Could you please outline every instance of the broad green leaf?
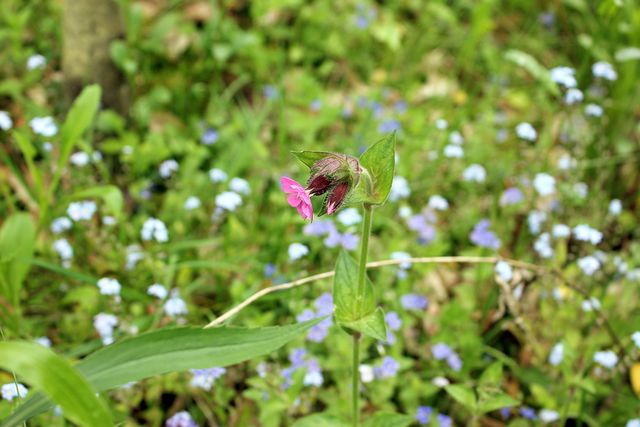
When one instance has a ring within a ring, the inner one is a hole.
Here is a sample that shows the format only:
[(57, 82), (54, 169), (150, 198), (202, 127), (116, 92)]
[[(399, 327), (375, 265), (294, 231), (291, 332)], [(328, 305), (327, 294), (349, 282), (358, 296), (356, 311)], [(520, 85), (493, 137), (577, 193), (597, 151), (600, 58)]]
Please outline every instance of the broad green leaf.
[(17, 213), (9, 217), (4, 223), (0, 231), (0, 291), (15, 308), (19, 303), (20, 290), (31, 265), (30, 260), (33, 255), (36, 236), (36, 228), (34, 223), (29, 215), (25, 213)]
[(344, 327), (360, 332), (365, 335), (378, 340), (387, 342), (387, 334), (386, 325), (382, 308), (378, 307), (374, 312), (369, 314), (358, 320), (347, 322), (341, 322), (340, 324)]
[(102, 198), (105, 203), (107, 211), (109, 212), (117, 218), (121, 216), (124, 203), (122, 193), (119, 188), (113, 185), (105, 185), (103, 186), (97, 186), (89, 188), (76, 192), (71, 195), (71, 198), (75, 199), (79, 199), (97, 197)]
[(311, 168), (315, 162), (325, 157), (334, 153), (319, 151), (292, 151), (292, 153), (297, 159), (303, 163), (308, 167)]
[(300, 419), (295, 421), (292, 427), (349, 427), (349, 424), (341, 420), (335, 416), (327, 414), (315, 414)]
[(103, 403), (96, 397), (96, 393), (83, 376), (66, 360), (45, 347), (34, 343), (20, 342), (0, 342), (0, 367), (13, 371), (31, 386), (40, 389), (62, 408), (66, 418), (80, 425), (91, 427), (112, 426), (111, 415)]
[(517, 50), (510, 50), (505, 53), (505, 58), (510, 61), (523, 68), (527, 71), (542, 84), (552, 94), (558, 96), (560, 93), (558, 88), (551, 78), (549, 70), (538, 62), (534, 57), (527, 53)]
[(478, 411), (481, 413), (485, 413), (489, 412), (506, 407), (518, 406), (521, 402), (504, 393), (500, 393), (490, 397), (480, 400), (478, 404)]
[(343, 250), (339, 254), (336, 265), (333, 289), (333, 299), (335, 306), (334, 316), (339, 324), (353, 322), (374, 312), (375, 310), (375, 302), (372, 285), (365, 275), (364, 294), (362, 304), (359, 310), (359, 302), (357, 297), (358, 279), (358, 265), (354, 259)]
[(371, 189), (366, 188), (366, 179), (361, 179), (363, 190), (369, 192), (367, 202), (373, 204), (383, 204), (386, 200), (389, 194), (394, 176), (395, 160), (395, 143), (396, 137), (394, 132), (385, 138), (379, 141), (367, 149), (360, 158), (360, 163), (368, 172), (371, 177)]
[(363, 427), (407, 427), (414, 421), (413, 417), (407, 415), (394, 413), (383, 412), (379, 412), (367, 420), (363, 423)]
[[(224, 327), (205, 329), (194, 327), (168, 328), (150, 332), (115, 343), (101, 349), (79, 362), (76, 367), (98, 391), (107, 390), (127, 383), (170, 372), (177, 372), (192, 369), (229, 366), (260, 356), (269, 354), (303, 333), (323, 319), (319, 318), (310, 321), (287, 326), (249, 329)], [(48, 409), (52, 406), (43, 394), (34, 394), (9, 417), (2, 422), (1, 427), (12, 427)]]
[(485, 370), (480, 377), (479, 382), (482, 385), (498, 385), (502, 382), (502, 377), (503, 367), (501, 361), (496, 361), (487, 368)]
[(449, 395), (461, 404), (471, 411), (475, 411), (476, 405), (476, 397), (474, 391), (470, 388), (466, 386), (458, 384), (454, 384), (445, 387), (445, 389)]

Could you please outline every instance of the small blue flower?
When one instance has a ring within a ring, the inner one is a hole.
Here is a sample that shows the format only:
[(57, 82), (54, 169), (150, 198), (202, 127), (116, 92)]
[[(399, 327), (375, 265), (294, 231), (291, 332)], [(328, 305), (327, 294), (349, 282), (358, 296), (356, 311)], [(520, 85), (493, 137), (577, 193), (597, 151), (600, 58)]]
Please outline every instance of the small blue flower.
[(525, 418), (530, 420), (534, 420), (537, 418), (536, 413), (534, 409), (526, 406), (525, 406), (519, 409), (519, 411), (521, 416)]
[(524, 197), (522, 192), (519, 188), (515, 187), (511, 187), (506, 189), (503, 193), (500, 198), (500, 205), (504, 206), (516, 204), (523, 200)]
[(490, 224), (489, 220), (484, 219), (479, 222), (476, 225), (469, 235), (471, 242), (478, 246), (492, 249), (496, 250), (500, 248), (501, 242), (493, 232), (489, 230)]
[(447, 344), (443, 343), (438, 343), (433, 346), (431, 350), (433, 357), (437, 360), (443, 360), (450, 356), (451, 355), (453, 351), (452, 350)]
[(393, 357), (389, 356), (385, 356), (382, 361), (380, 365), (374, 368), (374, 372), (378, 378), (387, 378), (396, 376), (399, 369), (399, 364)]
[(201, 143), (205, 145), (211, 145), (215, 144), (218, 140), (219, 138), (219, 134), (215, 129), (211, 128), (207, 128), (201, 137)]
[(410, 294), (406, 294), (401, 297), (401, 304), (405, 309), (409, 310), (413, 310), (420, 311), (425, 309), (428, 305), (428, 300), (425, 296), (417, 294), (411, 293)]
[(402, 325), (402, 321), (398, 315), (395, 311), (391, 311), (385, 314), (385, 319), (386, 323), (390, 330), (394, 331), (398, 331), (401, 327)]
[(382, 134), (390, 133), (391, 132), (396, 131), (400, 131), (401, 130), (401, 126), (398, 120), (394, 119), (387, 119), (383, 121), (382, 121), (378, 127), (378, 132)]
[(430, 421), (431, 416), (433, 412), (432, 408), (428, 406), (419, 406), (416, 411), (415, 418), (417, 422), (421, 425), (428, 425)]

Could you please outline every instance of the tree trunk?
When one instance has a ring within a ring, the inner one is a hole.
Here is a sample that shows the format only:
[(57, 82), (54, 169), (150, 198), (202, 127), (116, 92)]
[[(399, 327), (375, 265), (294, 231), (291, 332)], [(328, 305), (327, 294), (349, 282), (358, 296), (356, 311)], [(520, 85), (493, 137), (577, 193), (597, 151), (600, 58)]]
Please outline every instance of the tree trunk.
[(118, 4), (113, 0), (63, 0), (63, 45), (62, 66), (64, 77), (65, 94), (68, 100), (73, 100), (85, 85), (91, 83), (98, 83), (102, 88), (102, 102), (105, 107), (114, 109), (122, 114), (127, 112), (127, 96), (123, 77), (110, 58), (109, 47), (111, 42), (123, 35), (123, 25)]

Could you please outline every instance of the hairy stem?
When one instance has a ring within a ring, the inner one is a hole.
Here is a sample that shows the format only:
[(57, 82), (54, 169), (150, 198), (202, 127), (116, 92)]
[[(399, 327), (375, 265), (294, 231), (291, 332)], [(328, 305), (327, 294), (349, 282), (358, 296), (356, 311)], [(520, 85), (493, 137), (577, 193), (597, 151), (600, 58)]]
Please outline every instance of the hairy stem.
[[(363, 204), (364, 217), (361, 240), (361, 249), (359, 262), (358, 279), (358, 284), (356, 298), (356, 306), (357, 314), (356, 319), (362, 318), (362, 307), (364, 298), (369, 240), (371, 231), (372, 213), (372, 205)], [(357, 427), (359, 423), (359, 367), (360, 335), (357, 333), (353, 333), (353, 345), (352, 402), (352, 422), (354, 427)]]

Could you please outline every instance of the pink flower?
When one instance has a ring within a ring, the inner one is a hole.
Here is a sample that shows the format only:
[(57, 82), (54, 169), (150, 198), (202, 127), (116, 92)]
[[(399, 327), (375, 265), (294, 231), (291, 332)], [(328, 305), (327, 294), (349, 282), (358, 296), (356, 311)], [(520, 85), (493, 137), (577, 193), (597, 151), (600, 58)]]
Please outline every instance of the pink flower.
[(290, 206), (295, 207), (304, 220), (308, 219), (313, 220), (313, 209), (309, 195), (301, 184), (292, 179), (283, 176), (280, 180), (283, 191), (288, 195), (287, 200)]

